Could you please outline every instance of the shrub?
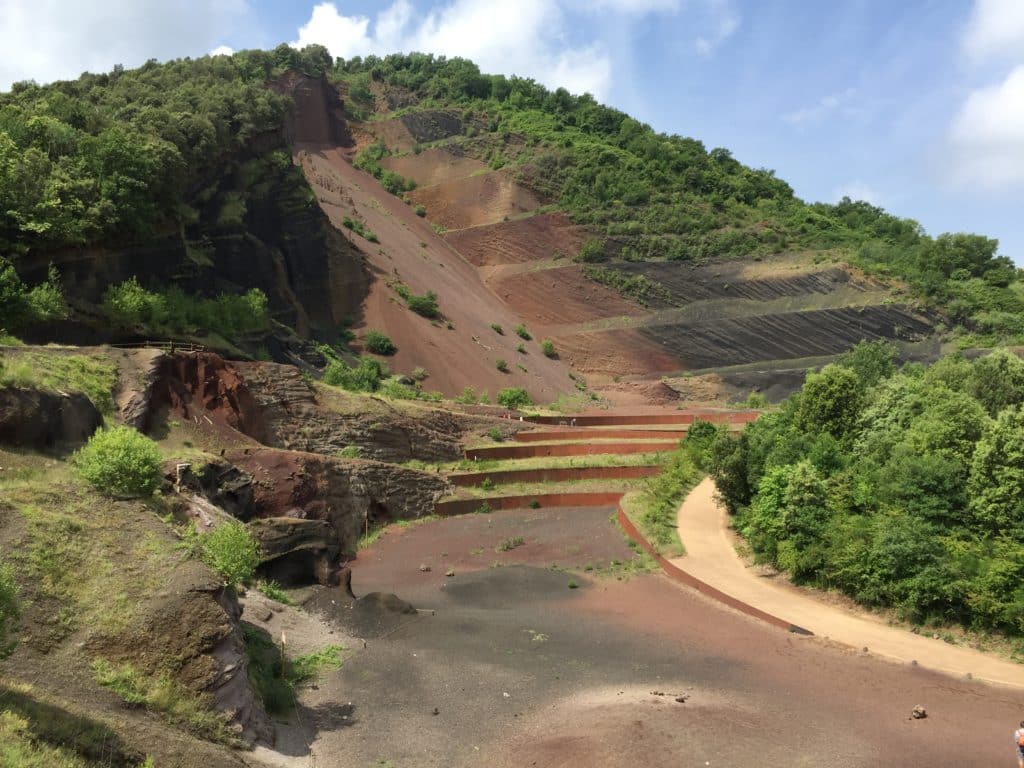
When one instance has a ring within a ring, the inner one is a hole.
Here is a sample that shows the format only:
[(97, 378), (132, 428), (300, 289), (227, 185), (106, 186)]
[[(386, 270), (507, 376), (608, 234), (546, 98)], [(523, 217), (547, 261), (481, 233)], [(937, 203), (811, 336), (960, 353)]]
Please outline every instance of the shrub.
[(521, 338), (526, 341), (530, 341), (532, 339), (532, 335), (531, 335), (523, 324), (519, 324), (515, 329), (515, 333)]
[(582, 245), (576, 260), (580, 262), (589, 263), (605, 261), (604, 244), (599, 240), (592, 238), (585, 241)]
[(439, 311), (436, 294), (432, 291), (428, 291), (425, 295), (420, 296), (416, 295), (410, 295), (407, 299), (407, 306), (414, 312), (424, 317), (432, 319), (439, 315)]
[(338, 452), (337, 457), (351, 459), (360, 458), (362, 454), (362, 448), (357, 445), (348, 445)]
[(487, 477), (480, 484), (480, 489), (486, 491), (492, 491), (495, 487), (495, 483), (491, 478)]
[(532, 405), (533, 402), (526, 390), (520, 387), (509, 387), (501, 390), (497, 397), (498, 404), (509, 409), (517, 409)]
[(542, 340), (541, 347), (542, 352), (546, 357), (554, 359), (558, 356), (553, 342), (549, 339)]
[(541, 506), (540, 501), (536, 499), (532, 499), (529, 504), (529, 508), (534, 509), (539, 509)]
[(454, 398), (454, 401), (459, 404), (472, 405), (477, 403), (477, 397), (475, 389), (470, 386), (466, 386), (461, 393)]
[(490, 327), (499, 335), (504, 335), (504, 331), (501, 325), (496, 323), (492, 323)]
[(487, 433), (490, 438), (491, 439), (496, 442), (504, 442), (504, 435), (498, 427), (492, 427)]
[(220, 525), (201, 538), (201, 556), (204, 562), (219, 574), (224, 580), (226, 585), (232, 588), (251, 581), (261, 560), (260, 547), (243, 522), (233, 520)]
[(375, 354), (386, 356), (393, 355), (397, 350), (397, 348), (388, 336), (378, 330), (368, 330), (364, 336), (364, 345), (367, 350)]
[(525, 347), (522, 343), (517, 346), (517, 352), (521, 354), (526, 354), (527, 352)]
[(427, 212), (425, 207), (421, 204), (416, 205), (414, 210), (416, 215), (419, 217), (425, 217)]
[(509, 370), (507, 362), (503, 359), (498, 359), (496, 362), (496, 367), (498, 371), (505, 373)]
[(353, 368), (338, 360), (333, 360), (324, 371), (323, 381), (327, 384), (340, 387), (350, 391), (374, 392), (380, 387), (380, 381), (388, 377), (389, 373), (387, 366), (378, 360), (364, 356), (360, 358), (358, 366)]
[(121, 496), (149, 496), (156, 490), (160, 481), (161, 455), (156, 443), (132, 428), (124, 426), (115, 426), (97, 431), (83, 447), (75, 454), (74, 463), (79, 475), (98, 490), (104, 493)]
[(103, 296), (102, 307), (108, 317), (124, 325), (147, 324), (156, 324), (164, 321), (167, 315), (166, 300), (158, 294), (146, 290), (138, 283), (137, 278), (133, 277), (117, 285), (110, 286)]
[(418, 382), (422, 382), (429, 377), (429, 374), (425, 368), (417, 366), (419, 367), (414, 368), (410, 375), (412, 379)]

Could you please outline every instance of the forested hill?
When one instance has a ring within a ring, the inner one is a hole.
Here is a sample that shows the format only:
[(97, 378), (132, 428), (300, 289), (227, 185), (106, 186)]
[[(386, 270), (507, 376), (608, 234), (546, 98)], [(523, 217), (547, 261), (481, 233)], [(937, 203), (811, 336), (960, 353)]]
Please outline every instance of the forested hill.
[[(457, 118), (460, 133), (438, 139), (497, 168), (508, 167), (519, 182), (566, 212), (592, 234), (575, 259), (605, 263), (605, 278), (619, 262), (642, 260), (691, 261), (719, 258), (754, 259), (780, 252), (812, 252), (817, 258), (847, 261), (873, 273), (903, 279), (916, 297), (966, 328), (969, 343), (1020, 342), (1024, 336), (1024, 285), (1010, 258), (998, 255), (997, 242), (980, 235), (952, 234), (930, 237), (912, 220), (898, 218), (864, 202), (804, 203), (771, 171), (743, 166), (725, 149), (707, 150), (699, 140), (660, 134), (619, 111), (561, 89), (551, 91), (528, 79), (481, 74), (472, 62), (418, 54), (335, 61), (318, 45), (299, 51), (281, 45), (270, 52), (254, 51), (144, 66), (42, 86), (22, 82), (0, 97), (0, 251), (17, 266), (31, 255), (37, 265), (47, 252), (95, 244), (126, 246), (178, 231), (194, 262), (222, 258), (222, 251), (203, 238), (242, 223), (267, 196), (288, 195), (292, 212), (315, 204), (299, 174), (290, 172), (279, 138), (285, 121), (291, 104), (269, 86), (286, 71), (326, 77), (339, 86), (351, 118), (371, 121), (384, 115), (446, 112)], [(370, 169), (394, 148), (375, 144), (359, 159)], [(211, 177), (233, 173), (230, 188)]]

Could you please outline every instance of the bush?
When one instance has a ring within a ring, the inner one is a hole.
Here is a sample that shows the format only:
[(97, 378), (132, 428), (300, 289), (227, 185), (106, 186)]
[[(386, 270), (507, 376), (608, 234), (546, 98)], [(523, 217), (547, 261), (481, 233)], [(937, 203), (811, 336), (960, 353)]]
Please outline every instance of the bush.
[(545, 339), (541, 344), (542, 353), (547, 357), (553, 359), (557, 357), (557, 352), (554, 343), (549, 339)]
[(470, 386), (466, 386), (461, 393), (453, 399), (457, 403), (467, 405), (472, 405), (477, 403), (477, 395), (475, 389)]
[(533, 402), (526, 390), (519, 387), (501, 389), (497, 397), (497, 401), (499, 405), (511, 409), (517, 409), (532, 405)]
[(585, 241), (582, 245), (576, 260), (585, 263), (591, 263), (600, 262), (605, 260), (604, 246), (602, 242), (596, 239), (592, 238)]
[(98, 430), (75, 455), (73, 461), (80, 476), (102, 493), (121, 496), (149, 496), (157, 489), (160, 479), (162, 457), (156, 443), (132, 428), (124, 426), (115, 426)]
[(503, 359), (498, 359), (496, 362), (496, 367), (498, 371), (505, 373), (509, 370), (507, 362)]
[(503, 442), (505, 438), (501, 430), (497, 427), (492, 427), (487, 433), (491, 440), (495, 442)]
[(414, 210), (416, 215), (419, 217), (425, 217), (427, 212), (425, 207), (421, 204), (416, 205)]
[(358, 366), (353, 368), (338, 360), (333, 360), (324, 371), (323, 381), (332, 386), (337, 386), (350, 391), (357, 391), (372, 392), (378, 389), (381, 381), (390, 375), (387, 366), (378, 360), (364, 356), (360, 358)]
[(521, 338), (526, 341), (530, 341), (532, 339), (532, 335), (531, 335), (523, 324), (519, 324), (515, 329), (515, 333)]
[(439, 311), (436, 294), (432, 291), (428, 291), (425, 295), (420, 296), (416, 295), (410, 295), (407, 299), (407, 306), (414, 312), (424, 317), (431, 319), (438, 317)]
[(368, 351), (378, 355), (389, 356), (394, 354), (397, 350), (397, 348), (388, 336), (377, 330), (368, 330), (364, 336), (364, 346)]
[(501, 325), (496, 323), (492, 323), (490, 327), (499, 335), (504, 335), (504, 331)]
[(224, 580), (226, 586), (233, 588), (251, 581), (261, 560), (260, 547), (243, 522), (233, 520), (220, 525), (201, 538), (201, 556), (204, 562), (219, 574)]

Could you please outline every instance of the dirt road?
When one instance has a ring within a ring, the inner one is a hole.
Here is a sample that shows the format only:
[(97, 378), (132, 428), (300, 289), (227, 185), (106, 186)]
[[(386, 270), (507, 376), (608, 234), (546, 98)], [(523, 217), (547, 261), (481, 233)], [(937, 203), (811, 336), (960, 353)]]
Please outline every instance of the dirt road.
[(968, 674), (979, 680), (1024, 688), (1024, 667), (975, 650), (949, 645), (943, 641), (887, 625), (880, 619), (865, 612), (856, 612), (824, 602), (805, 591), (762, 575), (743, 561), (736, 551), (727, 512), (715, 499), (715, 485), (709, 477), (695, 488), (680, 507), (678, 515), (678, 530), (687, 552), (686, 556), (673, 560), (674, 564), (701, 580), (731, 596), (829, 639), (895, 661), (909, 663), (916, 661), (919, 666), (963, 678)]

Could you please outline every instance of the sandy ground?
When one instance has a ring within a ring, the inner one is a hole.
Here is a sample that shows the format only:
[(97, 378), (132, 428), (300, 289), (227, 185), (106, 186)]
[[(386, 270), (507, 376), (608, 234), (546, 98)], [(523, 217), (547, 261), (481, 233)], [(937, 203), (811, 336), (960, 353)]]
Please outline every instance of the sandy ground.
[(858, 649), (868, 648), (870, 653), (904, 663), (915, 661), (922, 667), (943, 672), (961, 678), (968, 674), (977, 679), (1024, 688), (1024, 666), (968, 648), (953, 646), (942, 641), (887, 625), (883, 620), (864, 612), (855, 612), (817, 599), (810, 593), (776, 581), (746, 564), (736, 551), (727, 512), (714, 498), (716, 490), (713, 482), (709, 477), (694, 489), (680, 508), (678, 516), (679, 534), (688, 554), (672, 562), (692, 575), (729, 595), (824, 637)]
[[(731, 612), (657, 574), (618, 578), (578, 569), (632, 556), (606, 510), (521, 510), (432, 521), (390, 530), (353, 563), (355, 593), (395, 592), (421, 611), (407, 615), (370, 596), (354, 609), (332, 591), (322, 591), (307, 604), (340, 634), (353, 636), (356, 649), (343, 667), (304, 695), (303, 722), (314, 731), (310, 751), (284, 727), (282, 737), (292, 754), (288, 764), (321, 768), (377, 766), (428, 768), (432, 766), (738, 766), (973, 766), (1010, 764), (1010, 734), (1024, 708), (1024, 694), (914, 668), (778, 630)], [(526, 543), (506, 552), (496, 552), (502, 539), (521, 535)], [(927, 720), (908, 717), (917, 703), (929, 708)]]

